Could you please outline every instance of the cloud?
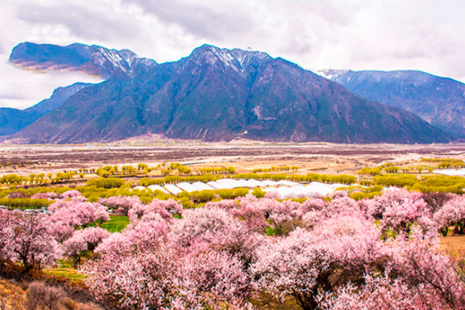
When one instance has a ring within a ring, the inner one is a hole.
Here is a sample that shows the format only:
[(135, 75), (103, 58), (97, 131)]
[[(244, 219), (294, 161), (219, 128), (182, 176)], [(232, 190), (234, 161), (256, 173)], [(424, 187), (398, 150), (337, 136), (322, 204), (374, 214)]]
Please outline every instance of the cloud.
[(0, 86), (0, 107), (12, 107), (22, 109), (29, 107), (36, 104), (45, 98), (49, 98), (55, 89), (61, 86), (65, 86), (80, 82), (98, 83), (102, 80), (100, 79), (79, 73), (58, 73), (36, 74), (26, 71), (20, 70), (6, 62), (0, 62), (1, 81)]
[(143, 8), (146, 12), (155, 16), (162, 22), (179, 26), (187, 33), (199, 38), (215, 40), (222, 39), (226, 37), (241, 35), (247, 32), (252, 28), (257, 26), (257, 21), (254, 20), (252, 15), (245, 4), (240, 1), (223, 1), (217, 5), (203, 1), (167, 0), (123, 0), (123, 3), (130, 4), (135, 4)]
[[(355, 0), (351, 1), (343, 0), (219, 0), (215, 1), (195, 0), (71, 0), (64, 1), (48, 0), (1, 0), (0, 5), (0, 101), (0, 105), (10, 104), (15, 105), (37, 102), (51, 94), (53, 85), (60, 86), (60, 77), (51, 77), (22, 72), (15, 83), (9, 81), (18, 69), (11, 68), (4, 72), (4, 65), (12, 48), (19, 43), (25, 41), (65, 45), (75, 42), (100, 45), (110, 48), (128, 48), (142, 56), (153, 58), (158, 62), (174, 61), (186, 56), (196, 47), (206, 43), (228, 48), (251, 48), (269, 53), (272, 57), (282, 57), (309, 69), (344, 68), (358, 70), (379, 70), (416, 69), (465, 81), (465, 65), (461, 59), (465, 51), (465, 20), (461, 15), (459, 0)], [(38, 85), (41, 79), (47, 85), (20, 92), (21, 80)]]
[(70, 32), (70, 34), (83, 39), (92, 40), (110, 41), (116, 37), (120, 39), (130, 38), (136, 35), (141, 30), (137, 23), (129, 22), (125, 20), (118, 19), (117, 16), (106, 14), (96, 11), (91, 11), (82, 5), (76, 4), (63, 3), (47, 7), (31, 3), (22, 3), (18, 8), (18, 18), (32, 25), (49, 25), (66, 27)]

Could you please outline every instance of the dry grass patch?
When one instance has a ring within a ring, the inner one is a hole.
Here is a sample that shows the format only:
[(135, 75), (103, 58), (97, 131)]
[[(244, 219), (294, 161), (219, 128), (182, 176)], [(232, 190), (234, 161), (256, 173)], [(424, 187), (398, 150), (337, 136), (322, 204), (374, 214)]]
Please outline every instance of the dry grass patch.
[(455, 235), (457, 236), (453, 236), (441, 237), (441, 247), (450, 255), (455, 258), (459, 260), (465, 260), (465, 235)]
[(20, 287), (4, 279), (0, 279), (0, 309), (4, 309), (21, 310), (26, 309), (25, 305), (26, 301), (26, 292)]
[(57, 276), (62, 276), (67, 278), (74, 282), (78, 282), (84, 279), (85, 277), (83, 274), (79, 273), (76, 269), (72, 268), (49, 268), (47, 269), (42, 269), (43, 273), (52, 275)]

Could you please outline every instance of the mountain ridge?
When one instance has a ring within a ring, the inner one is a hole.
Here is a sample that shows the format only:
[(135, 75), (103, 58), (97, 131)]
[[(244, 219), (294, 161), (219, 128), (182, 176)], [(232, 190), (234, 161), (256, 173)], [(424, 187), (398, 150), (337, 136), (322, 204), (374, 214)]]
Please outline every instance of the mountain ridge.
[(399, 107), (415, 114), (435, 126), (461, 139), (465, 139), (465, 84), (450, 78), (436, 76), (422, 71), (410, 70), (381, 71), (377, 70), (356, 71), (347, 70), (322, 70), (318, 73), (342, 85), (359, 96), (393, 106)]
[(71, 85), (55, 89), (50, 98), (45, 99), (33, 106), (23, 110), (11, 108), (0, 108), (0, 136), (11, 135), (30, 125), (44, 115), (50, 112), (59, 106), (70, 97), (82, 89), (91, 85), (93, 85), (88, 83), (76, 83)]
[(282, 58), (272, 58), (267, 53), (224, 49), (209, 45), (204, 45), (197, 48), (188, 56), (177, 61), (145, 67), (124, 78), (112, 78), (102, 83), (85, 88), (66, 100), (63, 104), (13, 136), (13, 140), (28, 143), (64, 143), (109, 142), (146, 134), (155, 134), (178, 139), (200, 139), (208, 141), (228, 141), (238, 137), (255, 140), (304, 142), (315, 141), (350, 143), (417, 143), (450, 142), (448, 135), (408, 112), (356, 96), (339, 84), (326, 79)]

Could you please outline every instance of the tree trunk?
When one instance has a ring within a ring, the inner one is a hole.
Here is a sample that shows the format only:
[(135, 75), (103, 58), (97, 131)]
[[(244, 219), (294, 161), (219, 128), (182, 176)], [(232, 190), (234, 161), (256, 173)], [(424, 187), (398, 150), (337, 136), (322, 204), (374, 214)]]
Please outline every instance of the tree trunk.
[(80, 264), (81, 260), (80, 255), (77, 255), (73, 256), (73, 267), (76, 269), (79, 264)]
[(448, 233), (448, 226), (444, 226), (446, 227), (442, 227), (440, 230), (443, 236), (446, 237)]
[(313, 310), (317, 309), (318, 304), (314, 299), (312, 295), (310, 297), (307, 293), (306, 295), (300, 294), (294, 294), (294, 296), (297, 302), (297, 304), (301, 306), (303, 310)]

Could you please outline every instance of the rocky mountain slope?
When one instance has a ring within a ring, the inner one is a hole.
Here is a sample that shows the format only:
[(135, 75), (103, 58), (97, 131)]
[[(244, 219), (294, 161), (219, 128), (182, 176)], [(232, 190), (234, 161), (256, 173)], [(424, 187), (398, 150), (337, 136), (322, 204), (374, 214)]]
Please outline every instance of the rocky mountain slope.
[(4, 136), (14, 134), (37, 120), (44, 115), (50, 112), (59, 106), (70, 97), (82, 89), (93, 84), (77, 83), (69, 86), (57, 88), (49, 99), (46, 99), (31, 107), (23, 110), (8, 108), (0, 108), (0, 136)]
[(434, 125), (460, 138), (465, 138), (465, 84), (452, 79), (435, 76), (424, 72), (416, 71), (361, 71), (339, 70), (324, 70), (319, 73), (342, 85), (351, 91), (367, 99), (402, 108), (415, 114)]
[(358, 143), (390, 142), (395, 143), (416, 143), (449, 142), (449, 136), (416, 116), (401, 109), (370, 101), (355, 95), (337, 83), (330, 81), (281, 58), (272, 58), (265, 53), (244, 51), (237, 49), (230, 50), (204, 45), (194, 50), (190, 56), (175, 62), (146, 66), (120, 78), (115, 74), (107, 81), (81, 90), (58, 107), (14, 136), (14, 141), (30, 143), (77, 143), (93, 141), (107, 142), (150, 133), (163, 135), (170, 138), (197, 139), (212, 141), (229, 140), (239, 137), (272, 141), (292, 141), (296, 142), (319, 141)]

